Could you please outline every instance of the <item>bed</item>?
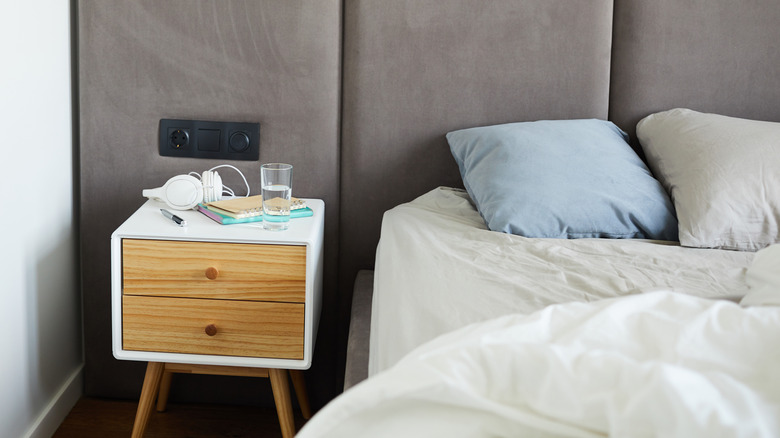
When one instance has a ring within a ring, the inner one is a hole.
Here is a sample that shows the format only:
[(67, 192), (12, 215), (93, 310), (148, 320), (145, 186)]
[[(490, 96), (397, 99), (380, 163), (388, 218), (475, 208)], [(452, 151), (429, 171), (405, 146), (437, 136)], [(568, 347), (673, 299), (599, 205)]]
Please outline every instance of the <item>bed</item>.
[[(484, 436), (711, 436), (768, 437), (780, 435), (780, 381), (775, 370), (780, 363), (780, 331), (780, 170), (780, 125), (676, 109), (649, 115), (636, 128), (655, 179), (640, 159), (629, 163), (619, 150), (603, 151), (610, 138), (623, 138), (622, 153), (633, 154), (624, 136), (608, 122), (593, 120), (544, 122), (540, 141), (538, 121), (481, 128), (447, 135), (467, 189), (440, 187), (384, 213), (373, 282), (368, 377), (325, 407), (301, 432), (301, 437)], [(623, 169), (636, 165), (638, 173), (606, 171), (615, 159)], [(525, 175), (541, 181), (513, 181), (512, 173)], [(739, 154), (728, 154), (736, 140), (744, 145)], [(600, 127), (618, 136), (593, 135)], [(531, 171), (542, 163), (544, 177)], [(567, 193), (558, 204), (551, 196)], [(549, 154), (558, 164), (544, 161)], [(523, 160), (511, 155), (521, 150)]]
[[(608, 122), (595, 120), (542, 123), (544, 135), (538, 140), (539, 122), (483, 127), (468, 132), (464, 153), (461, 132), (447, 135), (468, 190), (440, 187), (384, 213), (373, 284), (368, 379), (349, 389), (323, 409), (302, 429), (300, 437), (489, 436), (599, 436), (770, 437), (780, 435), (780, 348), (780, 234), (777, 227), (780, 197), (780, 125), (676, 109), (651, 115), (640, 122), (637, 131), (655, 179), (641, 160), (632, 161), (640, 172), (605, 172), (616, 158), (622, 169), (630, 166), (618, 150), (603, 153), (609, 140), (593, 134), (599, 126), (619, 135)], [(536, 181), (514, 181), (507, 172), (528, 175)], [(744, 145), (739, 157), (729, 153), (735, 140)], [(655, 202), (644, 197), (657, 186)], [(531, 171), (542, 163), (544, 177)], [(553, 196), (563, 191), (559, 207)], [(624, 140), (623, 152), (634, 154)], [(545, 162), (549, 154), (559, 163)], [(511, 156), (520, 150), (524, 159)]]
[(446, 136), (466, 189), (440, 187), (384, 213), (373, 281), (368, 378), (332, 402), (303, 431), (302, 436), (774, 436), (780, 433), (780, 379), (775, 377), (780, 351), (773, 347), (780, 337), (780, 123), (750, 120), (677, 108), (648, 115), (638, 123), (637, 132), (646, 161), (641, 160), (628, 143), (628, 136), (610, 121), (589, 119), (518, 122), (452, 131)]
[[(665, 358), (670, 342), (652, 344), (653, 324), (680, 318), (681, 324), (659, 332), (668, 340), (685, 329), (681, 321), (722, 313), (761, 320), (762, 332), (775, 330), (773, 309), (745, 310), (737, 304), (753, 291), (748, 278), (759, 252), (778, 242), (778, 123), (780, 119), (780, 53), (775, 48), (780, 10), (774, 2), (759, 1), (744, 9), (726, 1), (706, 3), (672, 1), (450, 1), (445, 9), (433, 1), (382, 2), (359, 0), (345, 2), (341, 163), (340, 279), (354, 279), (344, 392), (303, 430), (302, 436), (370, 435), (386, 435), (414, 436), (409, 430), (419, 425), (418, 436), (449, 436), (448, 424), (466, 436), (516, 435), (483, 425), (519, 416), (501, 416), (501, 404), (480, 404), (479, 397), (458, 397), (450, 384), (473, 384), (467, 395), (514, 380), (518, 375), (487, 372), (496, 358), (480, 358), (481, 340), (489, 327), (511, 334), (517, 324), (528, 328), (530, 336), (552, 326), (555, 315), (571, 315), (581, 326), (566, 323), (573, 342), (588, 346), (588, 316), (629, 308), (636, 313), (638, 331), (604, 323), (603, 340), (616, 348), (647, 339), (644, 359)], [(536, 419), (524, 425), (544, 435), (626, 434), (613, 419), (637, 425), (642, 418), (617, 410), (604, 422), (585, 403), (592, 388), (571, 394), (565, 415), (583, 409), (585, 422), (534, 407), (516, 415)], [(519, 358), (504, 344), (495, 353), (523, 369), (536, 369), (543, 356)], [(778, 359), (764, 348), (755, 356), (734, 354), (740, 360), (774, 364)], [(564, 391), (552, 390), (518, 403), (563, 399)], [(777, 412), (770, 384), (768, 405), (761, 405), (770, 420)], [(448, 378), (445, 369), (474, 371), (467, 379)], [(472, 430), (458, 418), (473, 419), (476, 411), (486, 415)], [(777, 425), (768, 420), (755, 435), (772, 435)], [(765, 335), (757, 333), (745, 346), (758, 349)], [(621, 396), (644, 389), (625, 386), (614, 393)], [(694, 432), (705, 437), (710, 428), (667, 429)], [(762, 380), (772, 379), (767, 368), (755, 367)], [(745, 411), (731, 410), (722, 419), (741, 417)], [(753, 435), (753, 429), (739, 428), (737, 434)], [(662, 399), (648, 398), (650, 404), (664, 406)], [(651, 425), (644, 432), (666, 432)], [(456, 356), (467, 349), (477, 356)]]

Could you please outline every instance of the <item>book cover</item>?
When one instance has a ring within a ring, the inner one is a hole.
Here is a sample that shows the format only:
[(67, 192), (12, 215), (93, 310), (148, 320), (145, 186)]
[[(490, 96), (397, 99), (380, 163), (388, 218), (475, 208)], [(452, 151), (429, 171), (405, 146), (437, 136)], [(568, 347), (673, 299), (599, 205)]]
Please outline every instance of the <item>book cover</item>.
[(204, 207), (223, 216), (226, 216), (238, 219), (243, 218), (249, 217), (260, 216), (263, 214), (262, 208), (258, 209), (259, 210), (243, 211), (238, 213), (222, 209), (217, 207), (210, 204), (204, 204)]
[[(255, 195), (253, 196), (236, 198), (225, 200), (209, 202), (204, 204), (205, 207), (221, 215), (236, 218), (244, 218), (262, 215), (262, 195)], [(290, 206), (291, 211), (302, 209), (306, 207), (305, 201), (292, 196)]]
[[(198, 211), (213, 220), (224, 225), (257, 222), (262, 222), (262, 212), (258, 215), (240, 218), (236, 218), (224, 215), (209, 209), (205, 204), (198, 204)], [(296, 218), (313, 216), (313, 211), (307, 207), (292, 210), (290, 215), (291, 219)]]

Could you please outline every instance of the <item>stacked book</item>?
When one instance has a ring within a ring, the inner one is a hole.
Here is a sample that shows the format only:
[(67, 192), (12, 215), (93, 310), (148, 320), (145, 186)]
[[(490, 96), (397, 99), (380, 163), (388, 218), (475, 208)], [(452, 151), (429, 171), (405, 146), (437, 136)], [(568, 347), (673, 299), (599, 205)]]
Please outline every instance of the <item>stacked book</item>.
[[(261, 195), (237, 198), (198, 204), (197, 209), (203, 214), (222, 225), (242, 223), (257, 222), (262, 221), (263, 212)], [(291, 198), (290, 213), (291, 218), (306, 217), (313, 215), (313, 211), (306, 205), (305, 201), (294, 197)]]

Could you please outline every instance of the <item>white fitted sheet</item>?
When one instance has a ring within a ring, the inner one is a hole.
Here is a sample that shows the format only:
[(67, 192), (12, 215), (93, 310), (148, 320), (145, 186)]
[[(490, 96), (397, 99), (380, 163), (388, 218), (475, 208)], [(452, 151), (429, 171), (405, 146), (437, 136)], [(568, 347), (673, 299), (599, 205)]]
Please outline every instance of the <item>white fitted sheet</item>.
[(552, 304), (568, 302), (587, 302), (638, 293), (656, 288), (701, 297), (740, 297), (747, 292), (745, 273), (754, 253), (680, 247), (677, 243), (634, 239), (534, 239), (488, 231), (465, 191), (441, 187), (385, 213), (377, 251), (370, 341), (369, 376), (386, 369), (416, 347), (440, 335), (470, 324), (513, 313), (528, 314)]

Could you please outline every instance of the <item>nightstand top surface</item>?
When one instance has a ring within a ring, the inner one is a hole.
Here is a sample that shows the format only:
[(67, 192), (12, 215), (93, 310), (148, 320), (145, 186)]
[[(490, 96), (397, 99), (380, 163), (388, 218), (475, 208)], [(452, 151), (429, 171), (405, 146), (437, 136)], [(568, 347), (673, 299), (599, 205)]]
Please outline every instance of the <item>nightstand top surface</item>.
[[(312, 243), (320, 231), (324, 213), (324, 201), (317, 199), (302, 198), (313, 211), (313, 217), (291, 218), (288, 231), (267, 231), (262, 228), (262, 222), (222, 225), (195, 210), (171, 210), (165, 203), (149, 199), (112, 234), (112, 238), (132, 238), (174, 240), (262, 243), (291, 244)], [(187, 221), (187, 227), (180, 227), (161, 213), (159, 209), (165, 209)]]

